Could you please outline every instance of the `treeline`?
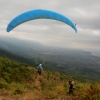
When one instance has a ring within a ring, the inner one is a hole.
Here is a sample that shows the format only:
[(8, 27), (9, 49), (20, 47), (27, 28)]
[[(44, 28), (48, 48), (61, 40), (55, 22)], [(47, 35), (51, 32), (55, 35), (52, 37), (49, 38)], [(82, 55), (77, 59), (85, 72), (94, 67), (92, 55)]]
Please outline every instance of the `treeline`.
[(30, 85), (34, 80), (33, 81), (33, 77), (35, 73), (36, 72), (34, 68), (32, 69), (28, 68), (29, 64), (28, 66), (27, 64), (18, 62), (19, 61), (12, 60), (6, 57), (0, 56), (0, 90), (1, 92), (9, 90), (13, 92), (10, 94), (23, 94), (25, 90), (25, 88), (30, 88), (32, 89)]
[(0, 56), (0, 77), (1, 79), (6, 81), (8, 83), (17, 82), (21, 82), (29, 79), (31, 75), (33, 72), (32, 72), (28, 69), (28, 65), (24, 63), (16, 62), (18, 61), (11, 60), (8, 58)]

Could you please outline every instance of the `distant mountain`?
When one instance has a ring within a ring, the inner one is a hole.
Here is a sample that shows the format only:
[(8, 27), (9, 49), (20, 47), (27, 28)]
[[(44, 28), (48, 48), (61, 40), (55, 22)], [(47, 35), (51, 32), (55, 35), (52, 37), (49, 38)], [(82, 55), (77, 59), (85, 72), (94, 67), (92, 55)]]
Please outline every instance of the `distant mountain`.
[(22, 63), (24, 63), (28, 64), (32, 66), (36, 66), (36, 64), (34, 60), (29, 59), (22, 56), (17, 55), (9, 52), (2, 49), (0, 49), (0, 56), (8, 57), (8, 58), (18, 61)]
[(21, 40), (16, 38), (0, 37), (0, 48), (8, 52), (9, 50), (10, 54), (2, 53), (0, 54), (6, 54), (7, 57), (12, 57), (8, 55), (12, 55), (13, 57), (14, 58), (19, 61), (19, 60), (24, 62), (28, 64), (35, 65), (38, 63), (43, 63), (44, 65), (44, 69), (54, 71), (59, 71), (63, 73), (66, 73), (78, 75), (82, 75), (86, 77), (93, 78), (91, 79), (96, 79), (100, 78), (100, 57), (98, 57), (91, 55), (91, 52), (83, 51), (84, 50), (70, 49), (54, 47), (45, 46), (45, 45), (38, 43), (34, 41)]
[(0, 37), (0, 47), (4, 49), (18, 54), (23, 54), (21, 55), (27, 54), (35, 50), (37, 51), (37, 50), (41, 48), (42, 49), (46, 48), (45, 47), (45, 46), (41, 44), (34, 41), (30, 41), (18, 39), (17, 38), (5, 37)]
[(23, 40), (15, 38), (7, 37), (5, 37), (1, 36), (0, 39), (0, 48), (1, 48), (3, 49), (11, 52), (14, 53), (27, 57), (31, 57), (35, 55), (40, 54), (40, 55), (42, 54), (46, 54), (57, 55), (55, 54), (59, 55), (57, 54), (65, 55), (66, 53), (68, 54), (70, 53), (73, 57), (73, 54), (77, 54), (77, 55), (85, 53), (83, 54), (90, 54), (91, 56), (91, 52), (87, 52), (80, 50), (70, 49), (55, 47), (46, 46), (37, 42), (33, 41)]

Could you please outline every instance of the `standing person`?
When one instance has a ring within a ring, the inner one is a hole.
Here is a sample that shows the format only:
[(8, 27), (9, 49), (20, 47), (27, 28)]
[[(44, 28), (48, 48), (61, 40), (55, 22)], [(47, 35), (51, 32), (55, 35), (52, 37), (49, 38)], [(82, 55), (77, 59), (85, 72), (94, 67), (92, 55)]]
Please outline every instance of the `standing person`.
[(42, 66), (44, 65), (40, 64), (39, 64), (37, 68), (37, 70), (40, 76), (42, 73), (43, 66), (42, 68)]
[(72, 94), (73, 96), (73, 89), (74, 81), (73, 80), (69, 80), (69, 86), (70, 84), (69, 91), (69, 95)]

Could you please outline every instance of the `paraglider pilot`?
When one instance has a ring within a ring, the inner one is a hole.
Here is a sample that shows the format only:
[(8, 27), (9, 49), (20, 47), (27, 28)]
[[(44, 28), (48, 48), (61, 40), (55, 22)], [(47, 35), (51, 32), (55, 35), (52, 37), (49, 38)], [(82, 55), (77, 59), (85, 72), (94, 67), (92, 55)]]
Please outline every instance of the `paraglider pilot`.
[(72, 94), (73, 96), (73, 89), (74, 81), (73, 80), (69, 80), (69, 86), (70, 84), (69, 91), (69, 95)]
[(37, 71), (40, 76), (42, 73), (43, 65), (41, 64), (40, 63), (37, 67)]

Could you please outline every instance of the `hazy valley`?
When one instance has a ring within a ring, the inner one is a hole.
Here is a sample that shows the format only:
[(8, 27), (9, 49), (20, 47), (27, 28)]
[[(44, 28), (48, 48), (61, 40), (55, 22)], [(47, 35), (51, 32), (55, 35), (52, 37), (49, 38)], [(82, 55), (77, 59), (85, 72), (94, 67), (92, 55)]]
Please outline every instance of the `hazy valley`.
[[(87, 77), (93, 80), (97, 80), (100, 76), (100, 57), (95, 56), (91, 55), (91, 52), (84, 51), (82, 50), (70, 49), (54, 47), (51, 47), (43, 45), (34, 41), (30, 41), (17, 39), (11, 38), (2, 37), (2, 39), (0, 39), (0, 47), (3, 51), (4, 50), (6, 51), (2, 53), (1, 54), (11, 58), (12, 55), (16, 55), (16, 57), (13, 56), (12, 58), (21, 62), (26, 63), (30, 65), (36, 66), (37, 63), (41, 63), (43, 64), (45, 69), (47, 70), (54, 71), (61, 71), (59, 72), (70, 74)], [(5, 54), (5, 52), (9, 52), (10, 53), (9, 56)]]

